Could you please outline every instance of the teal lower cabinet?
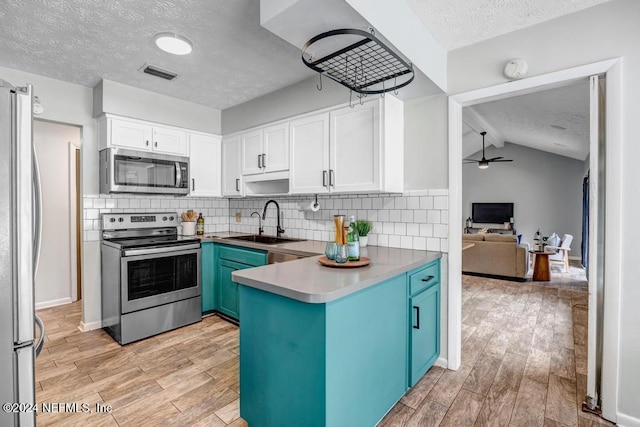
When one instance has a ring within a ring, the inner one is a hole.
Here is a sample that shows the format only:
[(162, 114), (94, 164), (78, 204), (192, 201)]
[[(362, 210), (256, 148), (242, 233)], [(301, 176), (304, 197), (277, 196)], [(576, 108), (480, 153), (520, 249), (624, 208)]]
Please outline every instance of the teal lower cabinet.
[(203, 242), (201, 245), (201, 284), (202, 310), (203, 314), (209, 313), (216, 309), (216, 303), (215, 299), (216, 295), (215, 286), (215, 272), (216, 268), (215, 263), (215, 244), (210, 242)]
[(440, 265), (439, 261), (408, 273), (410, 294), (409, 302), (410, 316), (410, 349), (409, 353), (410, 359), (409, 386), (413, 387), (436, 361), (440, 353)]
[(250, 426), (358, 426), (369, 427), (376, 424), (407, 390), (408, 378), (409, 347), (407, 330), (408, 308), (408, 281), (405, 273), (329, 303), (306, 303), (243, 285), (239, 285), (239, 300), (242, 313), (240, 332), (240, 386), (241, 390), (240, 413)]
[(265, 251), (256, 250), (224, 245), (216, 245), (216, 275), (216, 299), (217, 305), (215, 309), (221, 313), (234, 319), (239, 320), (240, 313), (238, 299), (238, 285), (232, 281), (231, 275), (234, 271), (242, 269), (265, 265), (267, 262), (267, 255)]
[(218, 311), (237, 320), (239, 317), (238, 292), (238, 285), (232, 281), (231, 274), (235, 271), (247, 268), (251, 268), (252, 266), (222, 259), (218, 260)]

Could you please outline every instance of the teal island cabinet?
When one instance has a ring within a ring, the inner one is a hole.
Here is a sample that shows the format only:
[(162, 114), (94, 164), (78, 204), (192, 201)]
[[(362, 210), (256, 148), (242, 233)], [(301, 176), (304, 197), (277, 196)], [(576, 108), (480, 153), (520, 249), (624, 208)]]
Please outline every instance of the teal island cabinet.
[(231, 274), (235, 271), (265, 265), (267, 261), (267, 251), (240, 247), (210, 242), (202, 242), (201, 268), (202, 290), (202, 310), (203, 314), (219, 312), (235, 320), (239, 320), (238, 291), (238, 285), (231, 278)]
[[(252, 426), (290, 425), (303, 426), (373, 426), (386, 414), (407, 390), (435, 361), (439, 354), (439, 319), (440, 253), (369, 246), (367, 253), (372, 265), (356, 269), (334, 269), (320, 266), (314, 257), (232, 273), (233, 280), (239, 284), (240, 330), (240, 415)], [(435, 299), (431, 297), (433, 291), (438, 291)], [(413, 281), (424, 285), (412, 286)]]

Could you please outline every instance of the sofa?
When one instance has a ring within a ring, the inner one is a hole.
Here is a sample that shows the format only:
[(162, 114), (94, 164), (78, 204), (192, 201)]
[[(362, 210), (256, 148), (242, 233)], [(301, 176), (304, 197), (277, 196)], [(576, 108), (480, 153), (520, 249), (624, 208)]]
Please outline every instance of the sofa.
[(518, 245), (516, 235), (488, 234), (463, 234), (462, 240), (463, 246), (471, 244), (474, 245), (462, 251), (462, 272), (472, 274), (503, 277), (524, 280), (529, 268), (529, 254), (527, 244)]

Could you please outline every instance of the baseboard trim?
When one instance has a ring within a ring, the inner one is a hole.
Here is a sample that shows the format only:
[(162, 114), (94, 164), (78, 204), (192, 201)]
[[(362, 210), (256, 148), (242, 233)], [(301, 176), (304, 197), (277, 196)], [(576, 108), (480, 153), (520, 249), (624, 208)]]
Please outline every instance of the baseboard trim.
[(74, 301), (69, 297), (65, 297), (67, 298), (64, 298), (53, 300), (43, 302), (35, 303), (35, 310), (37, 310), (68, 304)]
[(443, 368), (448, 369), (448, 359), (441, 356), (442, 357), (438, 357), (438, 358), (434, 363), (435, 366), (438, 366)]
[(78, 325), (78, 329), (82, 332), (86, 332), (102, 328), (102, 322), (100, 321), (88, 322), (86, 323), (81, 321), (79, 327)]
[(616, 419), (617, 425), (618, 425), (622, 427), (640, 427), (640, 419), (624, 414), (618, 412), (617, 415), (617, 421)]

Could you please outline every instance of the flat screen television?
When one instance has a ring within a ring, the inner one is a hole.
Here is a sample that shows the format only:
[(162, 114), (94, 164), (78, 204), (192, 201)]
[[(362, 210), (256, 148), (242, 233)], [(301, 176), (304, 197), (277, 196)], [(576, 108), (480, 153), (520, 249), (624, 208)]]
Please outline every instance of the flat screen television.
[(513, 215), (513, 211), (514, 203), (472, 203), (472, 219), (474, 223), (497, 223), (501, 224), (505, 222), (509, 222)]

